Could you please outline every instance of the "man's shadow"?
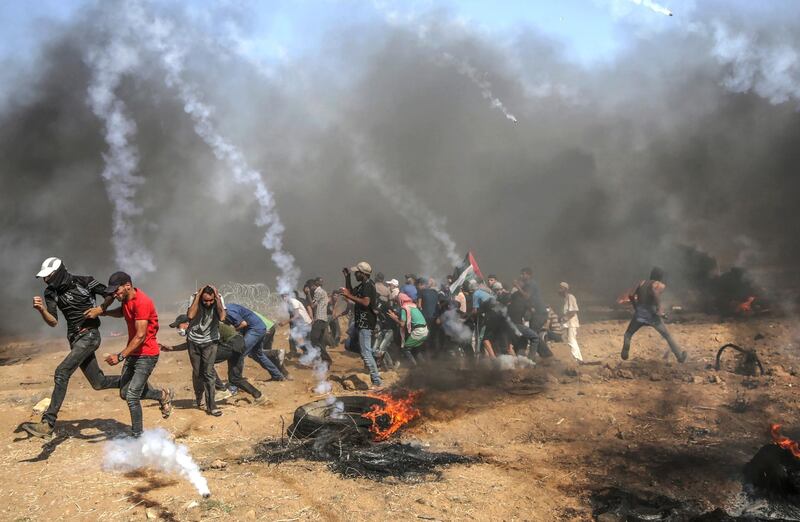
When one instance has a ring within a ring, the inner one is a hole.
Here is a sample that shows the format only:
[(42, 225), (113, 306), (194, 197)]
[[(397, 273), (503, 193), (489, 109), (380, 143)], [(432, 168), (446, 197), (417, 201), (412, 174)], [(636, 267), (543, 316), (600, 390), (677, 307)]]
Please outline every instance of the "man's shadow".
[[(70, 438), (75, 438), (92, 443), (102, 442), (127, 433), (128, 426), (113, 419), (81, 419), (69, 421), (59, 421), (56, 434), (42, 445), (40, 454), (31, 458), (22, 460), (19, 462), (39, 462), (47, 460), (61, 443)], [(14, 433), (23, 433), (28, 436), (15, 438), (14, 442), (30, 439), (34, 437), (26, 432), (21, 426), (26, 423), (22, 423), (15, 429)], [(99, 433), (85, 434), (81, 432), (88, 429), (99, 430)]]

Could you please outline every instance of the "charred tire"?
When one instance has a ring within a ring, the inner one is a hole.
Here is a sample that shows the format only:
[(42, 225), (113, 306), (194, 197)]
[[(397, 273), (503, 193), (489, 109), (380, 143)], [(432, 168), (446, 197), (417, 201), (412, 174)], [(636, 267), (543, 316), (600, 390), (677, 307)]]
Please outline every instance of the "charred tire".
[(325, 399), (312, 402), (299, 407), (294, 414), (293, 423), (289, 428), (288, 437), (305, 438), (313, 437), (323, 429), (328, 430), (332, 429), (345, 431), (349, 430), (368, 431), (373, 422), (361, 416), (367, 412), (375, 405), (381, 406), (385, 404), (381, 399), (367, 396), (345, 396), (336, 398), (337, 402), (343, 403), (343, 411), (340, 416), (332, 417), (336, 407)]

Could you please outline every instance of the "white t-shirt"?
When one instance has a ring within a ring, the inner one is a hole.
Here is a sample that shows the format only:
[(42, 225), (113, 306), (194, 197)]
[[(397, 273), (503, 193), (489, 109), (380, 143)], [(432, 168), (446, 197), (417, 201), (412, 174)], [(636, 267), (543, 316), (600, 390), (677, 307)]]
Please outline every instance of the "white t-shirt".
[(579, 310), (575, 296), (572, 294), (567, 293), (564, 297), (563, 312), (562, 316), (566, 317), (569, 312), (575, 312), (575, 315), (568, 319), (564, 322), (564, 326), (568, 328), (579, 327), (580, 325), (577, 313)]
[(300, 301), (295, 298), (289, 298), (286, 304), (292, 318), (292, 323), (296, 325), (301, 324), (311, 325), (312, 321), (304, 305)]

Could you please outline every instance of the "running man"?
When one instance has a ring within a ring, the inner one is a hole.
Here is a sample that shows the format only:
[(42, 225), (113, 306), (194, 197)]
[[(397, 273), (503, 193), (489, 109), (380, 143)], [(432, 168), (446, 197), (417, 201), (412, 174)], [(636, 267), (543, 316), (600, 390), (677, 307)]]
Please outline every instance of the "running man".
[[(52, 435), (58, 414), (65, 398), (69, 381), (74, 372), (80, 368), (94, 390), (120, 388), (120, 376), (106, 376), (99, 367), (95, 353), (102, 341), (99, 330), (100, 322), (97, 318), (86, 318), (83, 313), (95, 307), (95, 297), (104, 295), (107, 287), (91, 276), (71, 275), (59, 258), (52, 257), (45, 260), (36, 276), (45, 282), (44, 300), (39, 296), (33, 297), (33, 308), (37, 310), (46, 324), (52, 327), (57, 327), (59, 309), (66, 320), (67, 337), (70, 347), (70, 352), (56, 368), (54, 376), (55, 385), (51, 397), (51, 402), (40, 423), (24, 423), (21, 427), (31, 435), (44, 438)], [(105, 301), (101, 307), (108, 306)]]

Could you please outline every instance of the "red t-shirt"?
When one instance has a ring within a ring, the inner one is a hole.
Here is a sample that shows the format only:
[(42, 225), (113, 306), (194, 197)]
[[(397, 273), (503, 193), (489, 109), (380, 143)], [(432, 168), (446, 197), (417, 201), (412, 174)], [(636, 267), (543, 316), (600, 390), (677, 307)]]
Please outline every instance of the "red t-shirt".
[(135, 321), (140, 320), (147, 320), (147, 326), (145, 340), (141, 346), (128, 355), (137, 356), (142, 355), (149, 356), (158, 355), (160, 351), (156, 336), (159, 327), (157, 311), (153, 302), (143, 291), (137, 288), (135, 297), (127, 301), (122, 303), (123, 315), (126, 321), (129, 335), (129, 343), (136, 333)]

